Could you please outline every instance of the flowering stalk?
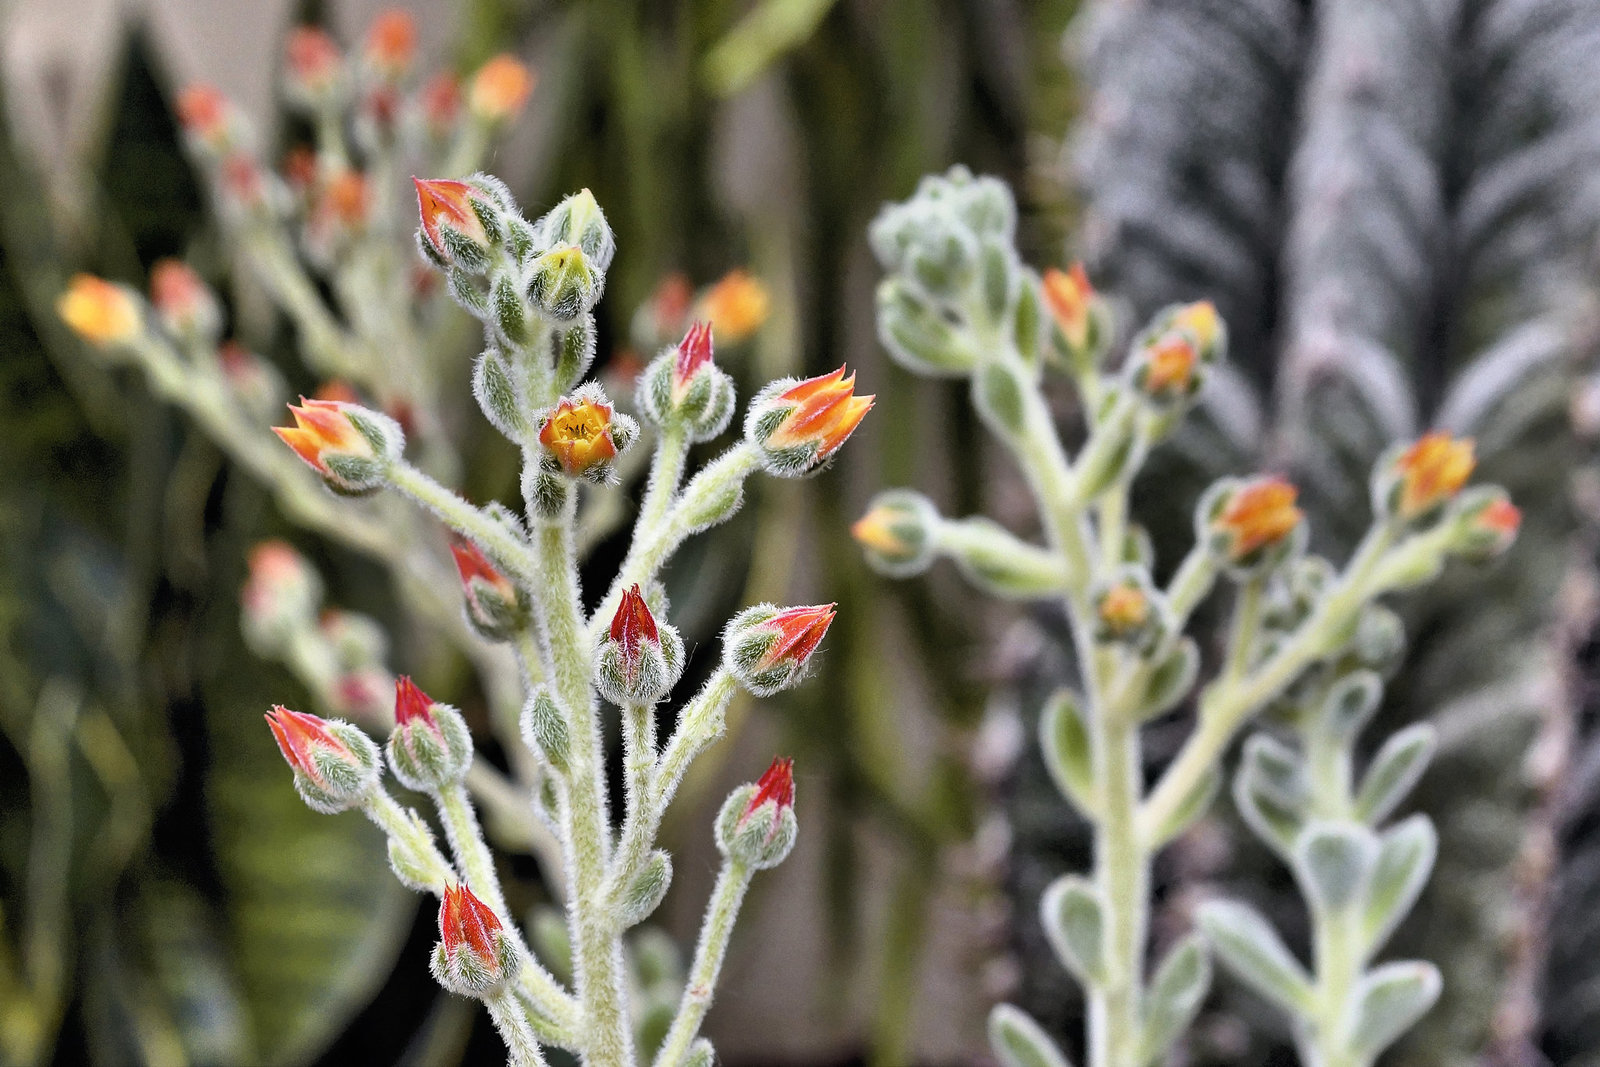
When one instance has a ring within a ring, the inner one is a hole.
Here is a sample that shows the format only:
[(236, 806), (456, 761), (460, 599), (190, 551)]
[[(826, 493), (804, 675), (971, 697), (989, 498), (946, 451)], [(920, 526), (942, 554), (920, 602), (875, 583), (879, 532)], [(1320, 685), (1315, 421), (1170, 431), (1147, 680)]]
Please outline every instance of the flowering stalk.
[[(1222, 481), (1206, 492), (1196, 512), (1196, 543), (1163, 589), (1155, 580), (1148, 540), (1128, 515), (1128, 490), (1148, 453), (1170, 434), (1226, 350), (1226, 330), (1209, 303), (1167, 308), (1135, 337), (1120, 367), (1107, 365), (1112, 328), (1108, 309), (1080, 267), (1038, 276), (1021, 263), (1014, 246), (1015, 206), (1004, 184), (957, 170), (925, 180), (910, 201), (887, 207), (871, 229), (872, 248), (888, 272), (878, 291), (878, 335), (894, 359), (919, 374), (967, 379), (979, 417), (1013, 455), (1035, 497), (1046, 544), (1033, 546), (984, 518), (947, 519), (920, 494), (900, 489), (882, 494), (852, 530), (873, 566), (890, 576), (911, 576), (948, 557), (980, 588), (1011, 599), (1060, 599), (1070, 620), (1080, 687), (1057, 692), (1041, 716), (1041, 744), (1060, 791), (1090, 822), (1094, 836), (1093, 876), (1065, 875), (1046, 890), (1040, 911), (1057, 956), (1089, 991), (1088, 1054), (1092, 1067), (1141, 1067), (1161, 1059), (1197, 1011), (1209, 985), (1212, 951), (1228, 963), (1271, 950), (1254, 927), (1227, 943), (1190, 935), (1145, 976), (1152, 856), (1204, 813), (1220, 783), (1224, 751), (1242, 726), (1265, 708), (1301, 696), (1391, 630), (1393, 616), (1377, 598), (1431, 580), (1452, 553), (1485, 557), (1504, 549), (1515, 532), (1514, 510), (1497, 489), (1461, 491), (1472, 469), (1471, 445), (1437, 433), (1387, 455), (1374, 472), (1374, 525), (1342, 573), (1305, 551), (1306, 531), (1293, 486), (1278, 477)], [(1196, 725), (1178, 755), (1152, 786), (1144, 780), (1141, 726), (1183, 703), (1197, 687), (1200, 656), (1185, 626), (1221, 578), (1234, 587), (1233, 617), (1221, 671), (1199, 689)], [(1308, 1061), (1329, 1067), (1368, 1062), (1349, 1053), (1349, 1031), (1335, 1026), (1362, 993), (1349, 928), (1328, 922), (1320, 1000), (1301, 1003)], [(1066, 1062), (1041, 1027), (1013, 1006), (1001, 1005), (990, 1017), (991, 1043), (1006, 1064)], [(1043, 384), (1049, 371), (1071, 378), (1083, 398), (1088, 435), (1073, 455), (1058, 434)], [(1306, 742), (1325, 781), (1315, 796), (1336, 815), (1353, 803), (1340, 794), (1349, 748)], [(1394, 1022), (1396, 1037), (1426, 1005)]]
[[(688, 987), (662, 1050), (636, 1050), (623, 948), (626, 932), (657, 908), (671, 881), (670, 856), (654, 846), (663, 814), (692, 760), (721, 734), (727, 705), (738, 687), (767, 696), (799, 682), (833, 618), (833, 608), (751, 608), (728, 624), (722, 667), (679, 714), (677, 728), (661, 749), (655, 737), (655, 706), (670, 694), (683, 668), (684, 645), (665, 615), (657, 574), (688, 535), (724, 520), (738, 508), (744, 479), (759, 469), (790, 478), (820, 469), (858, 426), (873, 398), (857, 396), (844, 372), (770, 385), (751, 405), (743, 440), (681, 485), (686, 443), (714, 438), (731, 420), (734, 387), (712, 361), (710, 329), (698, 325), (646, 370), (642, 416), (661, 431), (652, 477), (623, 570), (595, 613), (585, 611), (577, 566), (579, 485), (606, 485), (641, 431), (594, 383), (582, 383), (594, 330), (591, 312), (613, 251), (609, 227), (587, 191), (568, 198), (537, 221), (524, 220), (494, 179), (475, 175), (463, 183), (419, 182), (420, 248), (449, 277), (452, 294), (484, 324), (490, 347), (479, 360), (474, 389), (487, 418), (524, 451), (523, 514), (472, 505), (402, 457), (407, 443), (400, 423), (345, 400), (311, 400), (292, 410), (299, 425), (276, 432), (335, 494), (364, 495), (392, 488), (434, 514), (461, 539), (453, 549), (471, 626), (486, 638), (513, 644), (524, 674), (523, 753), (552, 788), (529, 797), (529, 805), (559, 830), (574, 988), (568, 994), (538, 962), (515, 926), (466, 787), (474, 757), (461, 715), (400, 678), (387, 761), (401, 784), (434, 797), (454, 860), (442, 882), (434, 852), (415, 860), (417, 819), (380, 796), (375, 769), (323, 807), (366, 805), (389, 834), (398, 874), (410, 884), (446, 894), (434, 970), (448, 989), (485, 1001), (517, 1062), (540, 1063), (538, 1044), (561, 1044), (590, 1064), (675, 1063), (707, 1053), (697, 1031), (709, 1004), (739, 903), (754, 871), (780, 863), (795, 841), (792, 765), (782, 760), (758, 784), (734, 793), (718, 822), (718, 842), (729, 859), (710, 908)], [(623, 718), (625, 805), (620, 835), (613, 835), (601, 725), (607, 703)], [(329, 790), (323, 760), (295, 777), (313, 803)], [(352, 727), (335, 738), (355, 752)]]

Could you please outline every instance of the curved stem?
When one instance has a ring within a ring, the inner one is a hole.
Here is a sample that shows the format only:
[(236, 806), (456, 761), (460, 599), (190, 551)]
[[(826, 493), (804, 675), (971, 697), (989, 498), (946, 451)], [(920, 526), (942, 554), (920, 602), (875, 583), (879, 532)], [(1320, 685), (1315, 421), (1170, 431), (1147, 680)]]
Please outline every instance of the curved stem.
[(484, 1002), (508, 1050), (510, 1063), (516, 1067), (544, 1067), (546, 1062), (534, 1033), (509, 986), (504, 986), (484, 998)]
[(748, 888), (752, 872), (745, 866), (730, 859), (725, 861), (709, 902), (695, 957), (679, 1006), (660, 1051), (654, 1061), (654, 1067), (674, 1067), (684, 1062), (712, 1001), (715, 987), (741, 903)]

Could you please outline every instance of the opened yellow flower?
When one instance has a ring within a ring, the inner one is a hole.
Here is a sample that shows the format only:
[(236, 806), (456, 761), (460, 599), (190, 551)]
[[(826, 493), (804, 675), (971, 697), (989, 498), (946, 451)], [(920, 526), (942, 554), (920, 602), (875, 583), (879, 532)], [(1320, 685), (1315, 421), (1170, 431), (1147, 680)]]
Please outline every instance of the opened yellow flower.
[(131, 341), (141, 330), (141, 317), (138, 305), (133, 296), (124, 287), (88, 274), (77, 274), (70, 280), (67, 290), (57, 299), (56, 308), (61, 318), (79, 337), (102, 347)]
[(1213, 521), (1213, 528), (1229, 539), (1228, 555), (1235, 563), (1240, 562), (1264, 547), (1280, 542), (1298, 526), (1304, 514), (1296, 505), (1297, 488), (1282, 478), (1266, 477), (1246, 483), (1231, 495), (1222, 510)]
[(590, 399), (563, 398), (545, 422), (539, 434), (539, 441), (556, 459), (562, 470), (569, 475), (580, 476), (615, 458), (618, 452), (612, 434), (612, 406)]
[(1399, 512), (1402, 518), (1412, 519), (1424, 514), (1455, 495), (1467, 481), (1475, 467), (1474, 444), (1472, 440), (1453, 438), (1447, 433), (1435, 431), (1423, 436), (1401, 454), (1394, 467), (1400, 478)]
[(710, 322), (719, 338), (735, 344), (751, 334), (765, 322), (769, 314), (770, 298), (765, 286), (756, 278), (743, 269), (735, 269), (711, 286), (701, 300), (695, 317)]

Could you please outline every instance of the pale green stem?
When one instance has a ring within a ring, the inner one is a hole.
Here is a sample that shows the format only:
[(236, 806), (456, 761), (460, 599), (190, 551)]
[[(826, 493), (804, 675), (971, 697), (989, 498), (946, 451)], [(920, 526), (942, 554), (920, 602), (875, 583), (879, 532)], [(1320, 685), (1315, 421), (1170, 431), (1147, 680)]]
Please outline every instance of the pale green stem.
[(439, 850), (421, 822), (414, 818), (381, 788), (377, 788), (368, 796), (361, 809), (386, 835), (409, 855), (424, 862), (427, 869), (420, 873), (428, 891), (442, 898), (445, 888), (455, 881), (455, 871)]
[(761, 467), (760, 455), (753, 445), (742, 442), (733, 446), (707, 465), (688, 482), (664, 520), (635, 537), (617, 577), (591, 618), (589, 635), (591, 642), (610, 621), (624, 592), (635, 584), (646, 585), (685, 540), (698, 529), (689, 517), (701, 515), (726, 496), (741, 492), (743, 481)]
[(1197, 544), (1191, 548), (1171, 580), (1167, 591), (1168, 605), (1174, 619), (1174, 636), (1183, 630), (1193, 612), (1213, 588), (1217, 575), (1217, 559), (1204, 545)]
[(1380, 588), (1374, 580), (1394, 535), (1389, 525), (1379, 525), (1368, 534), (1347, 567), (1339, 584), (1276, 652), (1250, 672), (1228, 683), (1216, 682), (1202, 694), (1197, 726), (1151, 793), (1139, 815), (1140, 834), (1146, 841), (1167, 821), (1217, 762), (1237, 731), (1249, 716), (1292, 684), (1305, 668), (1326, 653), (1328, 642), (1353, 620), (1354, 616)]
[(1063, 595), (1069, 587), (1070, 575), (1066, 564), (1059, 552), (1038, 547), (997, 529), (984, 521), (941, 519), (930, 533), (934, 549), (941, 555), (963, 562), (1003, 554), (1007, 571), (1019, 580), (1026, 578), (1031, 596)]
[(522, 963), (516, 979), (537, 1012), (568, 1033), (568, 1043), (572, 1034), (579, 1032), (572, 998), (537, 960), (524, 942), (506, 902), (492, 855), (485, 842), (464, 788), (457, 784), (439, 792), (435, 797), (452, 851), (470, 889), (503, 920), (504, 933), (515, 945)]
[(335, 171), (348, 166), (348, 156), (343, 129), (343, 114), (341, 106), (335, 102), (328, 102), (317, 108), (315, 122), (315, 136), (319, 155), (331, 162)]
[(622, 1067), (632, 1062), (632, 1032), (625, 1002), (622, 953), (603, 894), (610, 847), (603, 746), (590, 678), (590, 643), (584, 634), (572, 534), (574, 494), (570, 494), (565, 512), (557, 519), (538, 522), (534, 592), (546, 616), (545, 636), (554, 669), (551, 676), (562, 712), (567, 716), (571, 741), (564, 810), (569, 861), (569, 919), (576, 984), (585, 1026), (583, 1045), (586, 1063), (594, 1067)]
[(657, 834), (666, 809), (694, 758), (721, 735), (724, 729), (726, 709), (737, 689), (737, 682), (726, 670), (719, 668), (700, 691), (681, 711), (678, 726), (655, 766), (644, 803), (639, 804), (625, 822), (609, 876), (606, 898), (614, 903), (625, 890), (648, 855)]
[(543, 1067), (546, 1063), (537, 1039), (510, 986), (503, 985), (484, 998), (484, 1002), (508, 1050), (509, 1056), (508, 1062), (515, 1067)]
[(1100, 526), (1098, 534), (1100, 546), (1102, 571), (1107, 574), (1112, 573), (1123, 564), (1127, 526), (1128, 496), (1128, 484), (1124, 478), (1108, 489), (1098, 502)]
[(1263, 576), (1252, 576), (1239, 587), (1229, 632), (1227, 657), (1221, 677), (1222, 685), (1234, 685), (1249, 667), (1258, 642), (1262, 618), (1265, 584)]
[(524, 587), (533, 587), (538, 574), (538, 563), (530, 546), (514, 534), (507, 526), (417, 469), (402, 461), (396, 461), (389, 470), (389, 480), (394, 487), (434, 514), (453, 530), (472, 541), (488, 555), (492, 562)]
[[(1313, 905), (1311, 909), (1313, 950), (1317, 984), (1311, 1039), (1314, 1062), (1310, 1067), (1363, 1067), (1365, 1061), (1349, 1049), (1348, 1035), (1345, 1031), (1346, 1007), (1362, 972), (1362, 936), (1361, 909), (1354, 906), (1331, 912)], [(1331, 819), (1349, 819), (1352, 802), (1351, 754), (1348, 746), (1315, 727), (1305, 736), (1312, 809), (1318, 816)]]
[(367, 362), (353, 354), (351, 341), (333, 315), (277, 227), (254, 227), (245, 233), (245, 247), (257, 264), (261, 276), (283, 309), (295, 323), (304, 341), (303, 349), (315, 370), (354, 378), (363, 385), (370, 385)]
[(648, 802), (656, 757), (655, 718), (652, 706), (640, 704), (623, 708), (622, 721), (626, 799), (625, 820), (636, 818), (641, 807)]
[(751, 870), (729, 858), (724, 864), (709, 902), (695, 957), (678, 1009), (660, 1051), (654, 1061), (654, 1067), (675, 1067), (683, 1062), (693, 1043), (712, 1001), (716, 984), (738, 913), (751, 879)]
[(682, 426), (672, 425), (663, 430), (653, 454), (648, 482), (633, 533), (632, 542), (637, 542), (661, 526), (667, 520), (682, 478), (688, 451), (688, 442)]

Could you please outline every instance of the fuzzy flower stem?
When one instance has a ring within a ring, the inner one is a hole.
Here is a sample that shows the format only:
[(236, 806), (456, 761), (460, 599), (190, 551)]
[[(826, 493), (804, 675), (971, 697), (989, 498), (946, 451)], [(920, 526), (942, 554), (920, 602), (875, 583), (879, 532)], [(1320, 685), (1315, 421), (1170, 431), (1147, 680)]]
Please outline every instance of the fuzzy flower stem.
[(455, 871), (434, 844), (421, 823), (415, 820), (384, 789), (376, 788), (361, 807), (363, 811), (373, 823), (379, 827), (389, 839), (426, 863), (425, 881), (428, 890), (437, 896), (442, 896), (446, 886), (455, 880)]
[(539, 1046), (538, 1041), (515, 996), (508, 987), (502, 987), (484, 998), (485, 1005), (509, 1052), (509, 1063), (515, 1067), (543, 1067), (547, 1062)]
[(1249, 666), (1257, 645), (1261, 626), (1265, 588), (1264, 578), (1256, 576), (1247, 580), (1239, 589), (1229, 630), (1227, 660), (1222, 673), (1223, 684), (1235, 684)]
[(652, 706), (640, 704), (624, 707), (622, 717), (622, 734), (625, 757), (626, 821), (636, 819), (640, 808), (649, 798), (656, 757), (655, 720)]
[(533, 591), (548, 620), (545, 635), (553, 669), (551, 676), (560, 707), (567, 717), (572, 743), (564, 809), (569, 863), (569, 914), (577, 991), (586, 1029), (582, 1041), (586, 1064), (596, 1067), (621, 1067), (632, 1062), (632, 1036), (625, 1005), (621, 951), (604, 905), (604, 885), (610, 847), (602, 742), (590, 679), (590, 667), (580, 614), (581, 599), (574, 556), (572, 530), (573, 493), (564, 514), (555, 519), (539, 521), (536, 531), (537, 566)]
[(737, 690), (737, 683), (731, 673), (719, 668), (700, 691), (681, 711), (678, 727), (658, 760), (643, 798), (625, 821), (608, 880), (607, 900), (615, 901), (626, 888), (648, 855), (667, 807), (692, 760), (723, 733), (727, 706)]
[(670, 557), (690, 535), (700, 528), (691, 517), (699, 515), (726, 496), (738, 493), (743, 482), (762, 465), (755, 446), (740, 442), (702, 468), (685, 486), (665, 519), (652, 527), (641, 527), (613, 584), (591, 617), (589, 639), (593, 641), (614, 615), (624, 591), (636, 584), (647, 585)]
[(1244, 721), (1262, 705), (1280, 693), (1325, 651), (1327, 643), (1382, 586), (1380, 581), (1394, 535), (1392, 526), (1380, 525), (1373, 528), (1356, 551), (1336, 588), (1273, 655), (1239, 678), (1218, 680), (1201, 695), (1198, 725), (1152, 791), (1139, 816), (1141, 836), (1146, 840), (1167, 820), (1218, 759)]
[(654, 1063), (654, 1067), (676, 1067), (684, 1061), (711, 1004), (715, 987), (739, 910), (751, 879), (751, 870), (736, 861), (726, 860), (708, 904), (694, 960), (677, 1013)]
[(472, 541), (488, 555), (493, 563), (523, 585), (532, 586), (536, 572), (536, 564), (529, 546), (503, 524), (419, 470), (403, 462), (395, 462), (389, 470), (390, 483), (397, 489), (434, 514), (453, 530)]
[(680, 426), (669, 426), (662, 431), (652, 458), (648, 482), (634, 529), (632, 541), (637, 543), (662, 526), (668, 519), (670, 508), (677, 496), (688, 453), (688, 440)]

